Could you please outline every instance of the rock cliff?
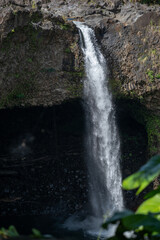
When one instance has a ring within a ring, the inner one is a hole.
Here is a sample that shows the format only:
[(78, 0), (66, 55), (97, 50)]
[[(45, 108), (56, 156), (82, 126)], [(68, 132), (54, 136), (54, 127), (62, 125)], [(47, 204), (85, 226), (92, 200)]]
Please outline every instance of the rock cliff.
[[(160, 6), (156, 5), (150, 6), (119, 0), (101, 0), (97, 1), (93, 0), (23, 0), (2, 0), (0, 4), (0, 34), (1, 38), (0, 45), (0, 109), (17, 107), (40, 106), (53, 106), (58, 105), (57, 109), (62, 106), (62, 112), (66, 110), (70, 116), (69, 109), (72, 105), (72, 100), (82, 99), (83, 81), (85, 81), (83, 58), (79, 45), (79, 36), (78, 31), (72, 21), (75, 20), (82, 21), (94, 28), (96, 33), (99, 44), (106, 58), (110, 71), (110, 85), (117, 110), (118, 120), (118, 124), (121, 125), (123, 175), (126, 176), (138, 169), (147, 158), (146, 156), (156, 154), (160, 152), (160, 37)], [(75, 141), (66, 139), (66, 143), (60, 146), (66, 153), (65, 144), (74, 145), (78, 148), (79, 144), (83, 140), (82, 131), (70, 134), (77, 137), (78, 142), (77, 146)], [(68, 119), (70, 120), (62, 119), (66, 124), (67, 129), (70, 122), (79, 120), (81, 113), (76, 120)], [(82, 157), (82, 148), (80, 153), (74, 153), (80, 161)], [(65, 102), (69, 102), (69, 108), (66, 108)], [(148, 137), (148, 144), (144, 141)], [(80, 107), (79, 103), (75, 108)], [(63, 142), (63, 135), (61, 141)]]
[[(51, 106), (72, 99), (82, 96), (83, 80), (84, 72), (82, 55), (78, 45), (79, 38), (77, 30), (71, 20), (83, 21), (95, 29), (97, 37), (110, 66), (110, 82), (113, 94), (117, 100), (122, 99), (128, 101), (128, 99), (140, 105), (140, 110), (137, 112), (137, 105), (130, 110), (135, 118), (146, 126), (148, 133), (149, 145), (160, 141), (159, 127), (160, 123), (159, 119), (160, 111), (160, 66), (159, 62), (160, 56), (160, 7), (157, 5), (150, 6), (118, 0), (111, 1), (107, 0), (96, 1), (92, 0), (85, 1), (67, 0), (58, 1), (54, 0), (51, 1), (47, 0), (38, 1), (32, 0), (2, 0), (0, 7), (0, 33), (1, 37), (0, 50), (0, 70), (1, 74), (0, 79), (0, 108), (18, 106)], [(159, 150), (159, 144), (149, 151), (156, 154)]]

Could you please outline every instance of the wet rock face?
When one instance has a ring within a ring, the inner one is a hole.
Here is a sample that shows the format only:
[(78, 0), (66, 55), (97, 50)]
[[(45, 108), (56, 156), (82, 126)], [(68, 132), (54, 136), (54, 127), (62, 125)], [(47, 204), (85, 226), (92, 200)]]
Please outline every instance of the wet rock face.
[(71, 98), (81, 97), (82, 91), (82, 79), (84, 71), (83, 66), (83, 58), (78, 45), (79, 38), (77, 30), (71, 20), (78, 20), (83, 21), (95, 28), (97, 36), (110, 66), (111, 74), (111, 83), (114, 95), (124, 98), (137, 99), (148, 109), (159, 115), (160, 113), (160, 90), (160, 75), (159, 59), (160, 51), (160, 43), (159, 39), (160, 29), (160, 7), (156, 6), (149, 6), (137, 4), (127, 4), (123, 5), (124, 1), (117, 0), (113, 1), (88, 1), (90, 0), (78, 1), (73, 0), (59, 1), (55, 0), (33, 1), (26, 0), (19, 2), (19, 0), (5, 1), (1, 2), (0, 23), (0, 31), (2, 40), (0, 44), (1, 51), (0, 62), (1, 77), (0, 82), (1, 96), (0, 107), (31, 104), (29, 105), (53, 105), (64, 101)]
[(77, 28), (71, 23), (66, 23), (62, 17), (55, 17), (50, 13), (43, 15), (39, 10), (30, 8), (14, 7), (12, 4), (12, 7), (5, 7), (2, 11), (0, 17), (1, 24), (0, 31), (2, 40), (0, 44), (1, 53), (0, 60), (0, 69), (1, 73), (0, 86), (1, 90), (0, 105), (1, 108), (9, 106), (40, 105), (48, 106), (61, 103), (65, 100), (81, 96), (82, 88), (83, 67), (82, 60), (82, 55), (78, 46), (78, 40), (79, 38)]
[(45, 4), (50, 2), (50, 0), (1, 0), (0, 6), (5, 6), (11, 4), (21, 6), (25, 7), (23, 6), (31, 6), (34, 2), (36, 3), (40, 2), (41, 4)]
[(156, 114), (160, 115), (160, 74), (160, 67), (159, 63), (160, 49), (160, 43), (159, 39), (160, 35), (160, 26), (159, 24), (160, 20), (159, 7), (157, 12), (149, 11), (148, 10), (144, 11), (144, 7), (140, 6), (136, 11), (135, 7), (131, 13), (132, 7), (125, 11), (122, 7), (121, 13), (117, 14), (117, 17), (111, 21), (101, 20), (101, 43), (103, 47), (105, 55), (109, 59), (109, 63), (112, 67), (110, 68), (113, 75), (111, 84), (113, 84), (114, 92), (116, 95), (116, 89), (118, 94), (125, 95), (132, 99), (139, 99), (143, 105), (154, 112)]

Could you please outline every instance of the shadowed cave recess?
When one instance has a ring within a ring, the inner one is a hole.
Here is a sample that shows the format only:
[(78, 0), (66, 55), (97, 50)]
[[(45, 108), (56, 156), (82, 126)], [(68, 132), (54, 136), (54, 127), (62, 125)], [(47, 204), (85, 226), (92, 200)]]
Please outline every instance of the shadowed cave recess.
[[(0, 219), (6, 227), (12, 223), (25, 233), (29, 232), (31, 221), (27, 221), (27, 225), (21, 229), (21, 217), (25, 218), (27, 216), (34, 221), (35, 216), (39, 216), (44, 217), (49, 215), (56, 218), (64, 219), (73, 214), (80, 211), (85, 214), (87, 207), (87, 194), (88, 190), (87, 181), (88, 176), (85, 161), (85, 149), (84, 145), (85, 125), (85, 120), (83, 104), (83, 100), (76, 100), (56, 106), (46, 108), (42, 107), (22, 108), (6, 109), (0, 111), (1, 116), (0, 121), (0, 157), (1, 161), (0, 180), (1, 184), (0, 193)], [(135, 171), (146, 161), (147, 146), (145, 129), (131, 117), (127, 108), (124, 103), (116, 103), (117, 120), (121, 141), (121, 166), (123, 178)], [(134, 193), (127, 191), (124, 195), (126, 205), (132, 209), (136, 208), (134, 201), (135, 197)], [(49, 224), (45, 229), (45, 223), (42, 230), (50, 232), (52, 227), (49, 230)], [(37, 219), (35, 225), (39, 227), (41, 217)]]

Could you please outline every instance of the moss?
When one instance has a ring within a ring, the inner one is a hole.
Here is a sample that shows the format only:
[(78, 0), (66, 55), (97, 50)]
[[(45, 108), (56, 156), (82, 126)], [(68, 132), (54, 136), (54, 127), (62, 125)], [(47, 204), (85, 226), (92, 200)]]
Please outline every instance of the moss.
[(75, 84), (68, 86), (68, 88), (67, 89), (69, 93), (71, 96), (72, 97), (81, 97), (82, 95), (83, 88), (83, 84), (81, 83), (77, 83), (79, 84)]
[(66, 71), (66, 73), (67, 73), (71, 76), (75, 78), (79, 77), (77, 78), (83, 78), (85, 74), (85, 72), (84, 71), (76, 72), (72, 71), (74, 72), (70, 72)]
[(120, 80), (114, 79), (110, 79), (109, 82), (109, 87), (111, 88), (112, 94), (116, 99), (120, 99), (123, 98), (121, 99), (127, 98), (127, 94), (125, 94), (125, 93), (121, 91), (122, 85)]
[(155, 81), (156, 79), (160, 79), (160, 73), (157, 73), (157, 74), (153, 71), (149, 69), (148, 69), (146, 73), (149, 79), (150, 84), (151, 83)]
[(71, 49), (70, 48), (66, 48), (65, 51), (65, 53), (71, 53)]
[(154, 74), (155, 73), (151, 70), (149, 68), (146, 73), (148, 75), (149, 81), (149, 82), (153, 82), (155, 77)]
[[(14, 88), (1, 96), (0, 104), (0, 108), (16, 106), (20, 105), (23, 101), (23, 104), (28, 97), (36, 88), (36, 83), (34, 79), (34, 74), (30, 73), (29, 74), (25, 73), (18, 73), (20, 74), (15, 74), (15, 76), (18, 80), (19, 79), (21, 80), (15, 84)], [(28, 79), (24, 79), (23, 75), (25, 75), (29, 77)]]
[(28, 58), (27, 61), (27, 62), (32, 63), (33, 62), (32, 58)]
[(39, 71), (46, 73), (52, 73), (57, 71), (53, 68), (43, 68)]
[(155, 78), (160, 79), (160, 73), (156, 75)]
[(148, 146), (150, 154), (151, 155), (157, 154), (158, 150), (158, 144), (160, 144), (160, 119), (159, 117), (152, 114), (145, 114), (144, 118), (145, 116), (146, 127), (148, 138)]
[(156, 55), (156, 49), (152, 49), (151, 52), (151, 54)]
[(66, 23), (65, 23), (64, 19), (63, 22), (57, 21), (56, 20), (57, 25), (59, 25), (62, 31), (63, 30), (69, 30), (71, 27), (72, 26)]
[(35, 0), (32, 0), (32, 9), (35, 9), (36, 8), (36, 4)]
[(114, 96), (116, 96), (120, 94), (121, 86), (121, 82), (118, 80), (114, 79), (110, 79), (109, 82), (109, 84), (112, 90)]
[(25, 34), (27, 37), (28, 42), (29, 40), (30, 50), (33, 51), (34, 51), (42, 45), (42, 40), (43, 40), (41, 32), (41, 30), (37, 30), (30, 24), (22, 28), (20, 27), (13, 31), (13, 28), (12, 30), (3, 41), (2, 43), (1, 50), (6, 53), (8, 54), (10, 49), (13, 47), (18, 49), (20, 47), (20, 43), (17, 40), (17, 36), (21, 33)]

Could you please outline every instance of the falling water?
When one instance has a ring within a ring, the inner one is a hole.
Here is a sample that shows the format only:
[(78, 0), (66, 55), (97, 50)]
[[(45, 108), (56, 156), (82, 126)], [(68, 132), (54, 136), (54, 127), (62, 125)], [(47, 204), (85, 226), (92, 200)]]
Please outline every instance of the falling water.
[(91, 208), (91, 214), (99, 219), (104, 215), (111, 215), (114, 211), (123, 209), (123, 199), (121, 187), (121, 174), (119, 162), (120, 156), (120, 142), (116, 127), (114, 110), (112, 102), (112, 96), (108, 88), (108, 71), (106, 62), (98, 46), (94, 32), (92, 29), (80, 22), (74, 22), (80, 31), (81, 41), (81, 47), (84, 55), (85, 63), (85, 67), (87, 79), (84, 82), (84, 100), (87, 119), (87, 134), (85, 143), (87, 147), (87, 157), (89, 177), (89, 184), (90, 186), (89, 197)]

